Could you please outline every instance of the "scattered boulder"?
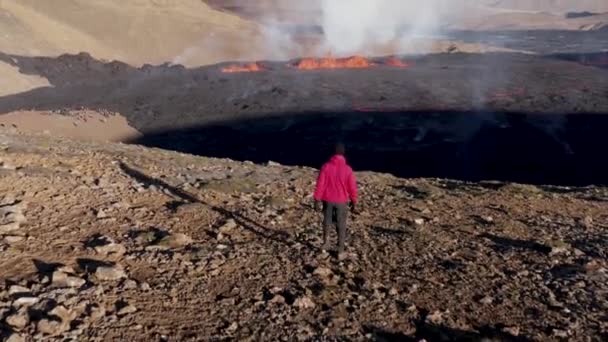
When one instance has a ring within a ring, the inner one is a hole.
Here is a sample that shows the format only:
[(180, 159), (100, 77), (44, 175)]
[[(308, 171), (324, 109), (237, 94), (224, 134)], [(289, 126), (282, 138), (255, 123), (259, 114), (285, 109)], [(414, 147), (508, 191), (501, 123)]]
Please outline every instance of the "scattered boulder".
[(96, 304), (95, 304), (88, 306), (87, 311), (88, 316), (91, 321), (97, 321), (101, 319), (106, 316), (106, 311), (104, 307)]
[(48, 319), (43, 319), (38, 322), (37, 327), (38, 332), (51, 336), (55, 336), (59, 335), (64, 332), (68, 329), (68, 325), (62, 324), (64, 323), (59, 321)]
[(14, 285), (10, 287), (8, 292), (10, 296), (19, 295), (30, 294), (31, 292), (31, 290), (29, 288), (18, 285)]
[(24, 216), (23, 212), (25, 205), (23, 202), (15, 202), (17, 201), (11, 203), (0, 206), (0, 234), (9, 234), (19, 230), (21, 225), (27, 221), (26, 217)]
[(489, 296), (486, 296), (479, 300), (479, 303), (486, 305), (492, 304), (494, 300), (493, 299), (493, 298)]
[(220, 233), (224, 234), (228, 234), (234, 229), (235, 229), (238, 225), (234, 219), (229, 219), (218, 229)]
[(324, 267), (319, 267), (312, 273), (321, 277), (328, 277), (334, 274), (333, 273), (331, 270), (331, 269)]
[(7, 342), (24, 342), (26, 341), (24, 337), (21, 335), (17, 333), (14, 333), (10, 335), (6, 341)]
[(520, 333), (520, 328), (516, 326), (513, 326), (509, 327), (505, 327), (501, 330), (504, 332), (511, 335), (511, 336), (518, 337)]
[(14, 235), (4, 236), (4, 241), (9, 244), (13, 244), (16, 243), (21, 242), (26, 238), (23, 236)]
[(79, 277), (57, 270), (57, 271), (53, 272), (52, 277), (52, 285), (56, 287), (65, 287), (78, 288), (83, 286), (86, 282), (85, 280)]
[(40, 298), (35, 297), (31, 297), (27, 296), (28, 297), (21, 297), (17, 299), (13, 302), (13, 307), (19, 308), (22, 307), (29, 307), (38, 303), (39, 299)]
[(123, 245), (115, 243), (108, 243), (110, 244), (95, 247), (95, 251), (99, 254), (106, 256), (115, 256), (119, 257), (125, 254), (126, 250), (126, 249)]
[(124, 270), (118, 266), (99, 266), (95, 271), (95, 276), (98, 280), (105, 281), (112, 281), (119, 280), (123, 278), (126, 278), (126, 274)]
[(30, 318), (27, 309), (23, 308), (24, 309), (21, 309), (17, 312), (7, 317), (5, 321), (8, 325), (17, 330), (21, 330), (25, 328), (29, 323), (30, 322)]
[(278, 304), (285, 304), (286, 300), (285, 297), (279, 294), (276, 294), (270, 301), (271, 303)]
[(179, 233), (175, 234), (172, 234), (165, 237), (160, 240), (156, 245), (169, 248), (180, 248), (188, 245), (193, 242), (192, 238), (184, 234)]
[(65, 306), (61, 305), (58, 305), (49, 312), (50, 315), (57, 317), (61, 320), (62, 324), (69, 326), (71, 322), (75, 320), (78, 315), (75, 311), (71, 310), (68, 310)]
[(302, 309), (311, 309), (315, 307), (316, 306), (314, 302), (307, 296), (303, 296), (298, 298), (294, 301), (294, 306), (299, 308)]
[(120, 301), (116, 303), (116, 314), (119, 316), (123, 316), (137, 312), (137, 308), (134, 306), (124, 301)]
[(551, 252), (550, 250), (550, 255), (552, 256), (556, 255), (567, 254), (571, 248), (570, 245), (565, 242), (561, 241), (552, 241), (550, 244)]

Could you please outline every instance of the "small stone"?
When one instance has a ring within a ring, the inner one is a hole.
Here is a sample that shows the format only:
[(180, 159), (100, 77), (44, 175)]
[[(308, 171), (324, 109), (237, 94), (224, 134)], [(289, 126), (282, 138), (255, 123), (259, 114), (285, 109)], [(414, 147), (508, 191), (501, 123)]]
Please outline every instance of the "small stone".
[(16, 285), (14, 285), (10, 287), (8, 292), (9, 294), (10, 295), (27, 294), (31, 293), (30, 289), (22, 286)]
[(46, 319), (41, 319), (37, 325), (37, 329), (39, 332), (47, 335), (56, 336), (62, 333), (67, 330), (67, 325), (63, 324), (58, 321)]
[(97, 321), (105, 317), (106, 313), (105, 307), (94, 304), (88, 307), (88, 314), (91, 321)]
[(156, 245), (161, 247), (170, 248), (180, 248), (188, 245), (193, 242), (192, 238), (184, 234), (179, 233), (173, 234), (165, 237), (160, 240)]
[(478, 302), (485, 305), (488, 305), (493, 303), (493, 298), (489, 296), (487, 296), (483, 298)]
[(324, 267), (319, 267), (312, 273), (314, 274), (323, 277), (327, 277), (333, 274), (333, 273), (331, 270), (331, 269)]
[(11, 163), (10, 162), (2, 161), (0, 163), (0, 167), (6, 170), (13, 170), (11, 171), (17, 170), (17, 167)]
[(562, 254), (566, 254), (568, 251), (568, 246), (562, 245), (558, 245), (556, 246), (552, 246), (551, 249), (550, 255), (553, 256)]
[(99, 219), (104, 219), (109, 217), (109, 216), (105, 210), (104, 209), (100, 209), (97, 213), (96, 217)]
[(272, 303), (279, 304), (285, 304), (286, 301), (285, 298), (281, 295), (278, 294), (274, 296), (270, 302)]
[(13, 333), (6, 341), (7, 342), (25, 342), (25, 338), (21, 335), (17, 333)]
[(494, 218), (491, 216), (484, 216), (481, 218), (484, 223), (490, 224), (494, 222)]
[(228, 234), (234, 229), (238, 226), (235, 220), (233, 219), (229, 219), (219, 228), (219, 232), (224, 234)]
[(68, 309), (62, 305), (58, 305), (49, 312), (49, 314), (60, 318), (63, 325), (70, 325), (71, 322), (77, 317), (77, 313), (73, 311)]
[(128, 279), (130, 280), (126, 280), (123, 285), (123, 288), (128, 290), (131, 289), (136, 289), (138, 286), (136, 281), (132, 280)]
[(113, 281), (121, 279), (126, 277), (126, 273), (122, 269), (117, 266), (102, 266), (97, 268), (95, 272), (95, 276), (98, 280), (105, 281)]
[(398, 294), (398, 290), (394, 288), (391, 288), (389, 292), (389, 295), (393, 296), (397, 296)]
[(17, 299), (13, 302), (13, 306), (18, 308), (21, 307), (29, 307), (38, 303), (39, 299), (40, 298), (34, 297), (22, 297)]
[(416, 218), (415, 220), (414, 218), (414, 223), (417, 225), (423, 225), (425, 221), (423, 218)]
[(441, 325), (441, 324), (443, 321), (443, 315), (440, 311), (436, 311), (426, 317), (426, 321), (432, 324), (437, 325)]
[(239, 326), (237, 322), (233, 322), (227, 329), (226, 327), (226, 332), (229, 333), (233, 333), (237, 331)]
[(113, 255), (119, 257), (125, 254), (126, 252), (126, 248), (121, 244), (113, 243), (113, 242), (108, 244), (100, 246), (97, 246), (94, 248), (97, 253), (102, 255), (107, 256)]
[(582, 225), (587, 228), (592, 228), (593, 226), (594, 221), (592, 217), (590, 216), (585, 216), (582, 220)]
[(26, 238), (23, 236), (16, 236), (12, 235), (14, 236), (5, 236), (4, 239), (7, 242), (5, 243), (12, 244), (17, 243), (22, 241)]
[(116, 314), (119, 316), (124, 316), (133, 313), (137, 312), (137, 308), (135, 306), (128, 304), (121, 307), (121, 308), (117, 310)]
[(310, 309), (315, 307), (315, 303), (308, 297), (306, 296), (302, 296), (304, 297), (300, 297), (295, 300), (294, 305), (295, 306), (301, 309)]
[(83, 286), (86, 282), (84, 279), (74, 276), (68, 274), (64, 272), (58, 270), (53, 273), (52, 278), (52, 285), (56, 287), (67, 287), (78, 288)]
[(586, 255), (586, 253), (578, 249), (574, 249), (573, 251), (575, 256), (580, 257)]
[(140, 289), (143, 291), (150, 291), (151, 289), (151, 288), (149, 284), (145, 282), (144, 282), (140, 284)]
[(502, 331), (515, 337), (519, 336), (520, 332), (520, 328), (515, 326), (511, 326), (513, 327), (504, 327), (502, 330)]
[(20, 224), (17, 222), (11, 222), (11, 223), (0, 225), (0, 234), (9, 234), (14, 232), (20, 229)]
[(568, 332), (564, 330), (557, 329), (553, 329), (552, 333), (553, 335), (553, 336), (561, 338), (568, 338), (569, 336)]
[(30, 318), (28, 314), (26, 309), (21, 309), (16, 313), (7, 317), (5, 321), (10, 326), (16, 329), (16, 330), (20, 330), (24, 328), (29, 324), (30, 320)]

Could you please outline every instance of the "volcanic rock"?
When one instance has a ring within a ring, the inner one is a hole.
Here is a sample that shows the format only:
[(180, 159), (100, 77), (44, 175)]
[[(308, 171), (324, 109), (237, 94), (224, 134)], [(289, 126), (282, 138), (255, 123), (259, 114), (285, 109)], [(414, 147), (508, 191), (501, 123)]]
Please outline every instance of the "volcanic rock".
[(52, 285), (56, 287), (67, 287), (78, 288), (84, 285), (86, 282), (85, 280), (76, 276), (70, 275), (64, 272), (58, 270), (52, 273)]
[(111, 238), (105, 236), (101, 236), (96, 238), (89, 243), (94, 244), (94, 250), (99, 254), (106, 256), (113, 256), (120, 257), (126, 253), (126, 249), (123, 245), (115, 243)]
[(319, 267), (312, 273), (321, 277), (328, 277), (334, 274), (333, 273), (331, 270), (331, 269), (324, 267)]
[(96, 304), (95, 304), (88, 306), (87, 311), (89, 317), (91, 321), (97, 321), (101, 319), (106, 316), (106, 311), (104, 307)]
[(75, 320), (78, 315), (77, 312), (73, 311), (74, 310), (69, 310), (65, 307), (61, 305), (58, 305), (49, 312), (49, 315), (59, 317), (63, 325), (69, 326), (73, 320)]
[(36, 304), (39, 300), (39, 298), (35, 297), (20, 297), (13, 302), (13, 306), (17, 308), (22, 307), (28, 307)]
[(31, 293), (31, 290), (29, 288), (18, 285), (14, 285), (10, 287), (8, 292), (10, 296), (15, 295), (20, 295), (27, 294)]
[(184, 234), (178, 233), (176, 234), (172, 234), (161, 239), (156, 245), (157, 246), (165, 248), (172, 248), (170, 249), (185, 247), (193, 242), (192, 238)]
[(218, 229), (220, 233), (224, 234), (228, 234), (234, 229), (238, 226), (238, 225), (234, 219), (229, 219)]
[(118, 266), (99, 266), (95, 271), (95, 276), (98, 280), (105, 281), (113, 281), (121, 279), (126, 278), (126, 274), (124, 270)]
[(135, 306), (131, 305), (128, 303), (123, 301), (119, 301), (116, 305), (116, 310), (117, 308), (116, 314), (119, 316), (124, 316), (133, 313), (137, 312), (137, 308)]
[(520, 328), (516, 326), (513, 326), (509, 327), (505, 327), (501, 330), (504, 332), (511, 335), (516, 337), (519, 336), (520, 332)]
[(37, 327), (38, 332), (48, 335), (52, 336), (56, 336), (61, 334), (67, 330), (69, 326), (59, 321), (48, 319), (43, 319), (38, 322)]
[(21, 335), (17, 333), (12, 333), (6, 341), (7, 342), (24, 342), (26, 341), (24, 337)]
[(6, 323), (10, 326), (17, 330), (20, 330), (24, 328), (29, 324), (30, 320), (28, 313), (26, 308), (20, 310), (16, 313), (11, 315), (6, 318)]
[(12, 244), (20, 242), (24, 240), (26, 238), (23, 236), (9, 235), (11, 236), (5, 236), (4, 239), (8, 244)]
[(303, 296), (301, 297), (300, 297), (295, 300), (293, 305), (301, 309), (311, 309), (315, 307), (315, 303), (307, 296)]

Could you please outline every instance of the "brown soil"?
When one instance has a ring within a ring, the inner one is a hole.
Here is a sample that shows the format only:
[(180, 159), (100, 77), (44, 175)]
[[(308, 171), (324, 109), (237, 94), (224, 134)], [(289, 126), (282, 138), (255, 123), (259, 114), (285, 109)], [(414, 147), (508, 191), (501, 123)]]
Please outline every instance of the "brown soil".
[(105, 141), (125, 141), (141, 137), (141, 134), (127, 124), (127, 120), (123, 117), (117, 114), (101, 114), (97, 112), (85, 111), (39, 112), (35, 111), (20, 111), (0, 116), (0, 127), (13, 128), (16, 132), (43, 133), (53, 136), (79, 139)]
[[(401, 179), (382, 174), (358, 173), (361, 194), (360, 214), (350, 221), (351, 236), (345, 260), (320, 252), (320, 215), (312, 210), (310, 196), (316, 173), (313, 169), (272, 165), (264, 166), (198, 157), (133, 146), (82, 142), (2, 133), (0, 189), (4, 211), (0, 294), (1, 314), (6, 323), (0, 324), (3, 334), (37, 339), (53, 337), (97, 341), (103, 340), (170, 341), (222, 339), (251, 340), (465, 340), (542, 341), (562, 339), (599, 341), (607, 337), (606, 312), (607, 257), (606, 248), (608, 189), (600, 187), (576, 188), (540, 187), (494, 182), (476, 184), (437, 179)], [(18, 305), (30, 305), (29, 322), (17, 328)], [(68, 273), (75, 284), (72, 288), (52, 283)], [(105, 280), (110, 272), (118, 272), (115, 280)], [(9, 221), (18, 220), (17, 229)]]

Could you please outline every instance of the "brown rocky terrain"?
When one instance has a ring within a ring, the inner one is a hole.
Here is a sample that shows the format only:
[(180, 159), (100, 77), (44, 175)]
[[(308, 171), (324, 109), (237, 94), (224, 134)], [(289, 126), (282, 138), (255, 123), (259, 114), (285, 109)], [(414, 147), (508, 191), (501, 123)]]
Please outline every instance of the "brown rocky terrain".
[[(605, 1), (535, 0), (501, 0), (449, 2), (470, 16), (443, 22), (437, 36), (364, 44), (361, 55), (346, 60), (357, 67), (334, 67), (340, 58), (308, 59), (322, 41), (317, 2), (161, 0), (0, 0), (0, 319), (0, 340), (12, 341), (458, 341), (608, 341), (608, 160), (600, 154), (608, 148), (608, 61)], [(359, 213), (351, 215), (347, 255), (321, 252), (320, 213), (313, 211), (311, 195), (318, 169), (336, 140), (344, 141), (360, 187)], [(279, 22), (289, 38), (273, 32)]]
[(441, 179), (400, 179), (385, 174), (357, 173), (362, 199), (360, 213), (352, 221), (347, 259), (339, 261), (330, 254), (320, 253), (319, 214), (311, 209), (311, 193), (316, 174), (315, 169), (283, 166), (274, 163), (264, 166), (120, 144), (86, 143), (48, 137), (16, 134), (5, 129), (0, 138), (2, 146), (0, 188), (2, 193), (0, 314), (2, 334), (11, 341), (46, 339), (90, 341), (123, 340), (327, 340), (433, 341), (448, 340), (540, 341), (555, 340), (598, 341), (607, 338), (607, 263), (606, 242), (608, 188), (591, 186), (583, 188), (523, 185), (497, 182), (468, 183)]

